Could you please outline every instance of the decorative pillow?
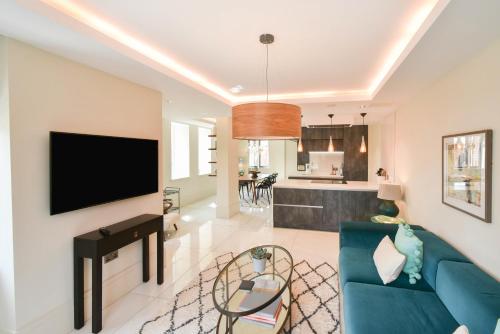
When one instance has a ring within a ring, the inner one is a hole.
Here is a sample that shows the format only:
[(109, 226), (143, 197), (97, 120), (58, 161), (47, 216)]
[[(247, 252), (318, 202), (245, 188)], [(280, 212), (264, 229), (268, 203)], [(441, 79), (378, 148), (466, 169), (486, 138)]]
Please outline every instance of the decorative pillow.
[(392, 224), (403, 224), (407, 222), (404, 219), (400, 218), (396, 218), (388, 216), (382, 215), (372, 216), (371, 220), (373, 223)]
[(397, 279), (403, 268), (405, 263), (406, 259), (404, 255), (398, 252), (391, 239), (386, 235), (379, 244), (376, 249), (373, 255), (374, 262), (378, 273), (381, 279), (385, 285)]
[(399, 252), (405, 255), (407, 259), (406, 263), (402, 271), (409, 275), (409, 280), (410, 284), (416, 284), (416, 281), (421, 279), (420, 273), (423, 263), (423, 242), (415, 236), (413, 231), (408, 224), (400, 224), (395, 238), (395, 246)]
[(469, 334), (468, 328), (464, 325), (462, 325), (456, 329), (453, 333), (454, 334)]

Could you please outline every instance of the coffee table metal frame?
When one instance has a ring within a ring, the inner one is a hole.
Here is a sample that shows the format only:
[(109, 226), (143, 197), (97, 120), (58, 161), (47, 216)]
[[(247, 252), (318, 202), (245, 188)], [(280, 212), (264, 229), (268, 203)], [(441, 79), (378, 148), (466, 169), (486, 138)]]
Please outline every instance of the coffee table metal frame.
[[(287, 312), (282, 324), (274, 333), (278, 333), (282, 331), (287, 321), (289, 322), (289, 329), (291, 329), (292, 279), (293, 267), (293, 259), (290, 253), (283, 247), (276, 245), (263, 245), (246, 250), (230, 261), (219, 273), (214, 283), (212, 290), (212, 295), (214, 306), (220, 313), (217, 325), (217, 333), (219, 334), (220, 323), (222, 320), (222, 316), (226, 318), (225, 334), (233, 334), (233, 326), (240, 317), (252, 314), (262, 310), (271, 304), (279, 297), (288, 290), (289, 305), (281, 305)], [(272, 263), (272, 273), (267, 272), (261, 273), (252, 278), (252, 280), (264, 276), (272, 276), (273, 280), (277, 276), (282, 279), (285, 283), (273, 297), (261, 305), (253, 309), (247, 311), (237, 312), (228, 310), (227, 308), (231, 299), (239, 289), (235, 290), (230, 296), (229, 287), (229, 268), (238, 260), (246, 256), (250, 256), (252, 250), (259, 247), (267, 248), (269, 254), (269, 249), (271, 249), (271, 258), (267, 260)], [(275, 252), (277, 248), (281, 250), (288, 256), (290, 263), (290, 271), (288, 277), (283, 277), (280, 273), (276, 271), (275, 262), (276, 261)], [(220, 306), (216, 298), (217, 284), (223, 279), (225, 280), (226, 294), (226, 300), (225, 305)], [(260, 326), (256, 324), (255, 326)]]

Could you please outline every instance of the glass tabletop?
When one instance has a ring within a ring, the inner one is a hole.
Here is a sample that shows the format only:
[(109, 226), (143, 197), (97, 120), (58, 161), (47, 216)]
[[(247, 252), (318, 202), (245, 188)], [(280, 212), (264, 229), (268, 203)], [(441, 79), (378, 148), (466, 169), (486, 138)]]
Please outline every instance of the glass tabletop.
[[(289, 287), (293, 266), (293, 260), (291, 255), (285, 248), (275, 245), (264, 245), (247, 250), (242, 253), (229, 262), (219, 273), (214, 283), (212, 291), (212, 295), (215, 307), (220, 313), (234, 317), (244, 316), (255, 313), (263, 309), (275, 301)], [(248, 281), (253, 281), (254, 287), (252, 291), (257, 290), (257, 287), (266, 287), (265, 292), (260, 297), (259, 301), (250, 308), (242, 310), (241, 303), (247, 292), (239, 288), (243, 280)], [(252, 260), (252, 251), (260, 247), (264, 248), (266, 256), (261, 267)]]

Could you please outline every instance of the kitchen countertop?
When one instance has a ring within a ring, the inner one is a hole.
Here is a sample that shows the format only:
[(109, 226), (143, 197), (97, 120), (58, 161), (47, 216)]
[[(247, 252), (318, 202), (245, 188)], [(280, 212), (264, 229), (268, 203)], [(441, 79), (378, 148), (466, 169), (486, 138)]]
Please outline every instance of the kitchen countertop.
[(273, 187), (276, 188), (301, 189), (331, 190), (350, 191), (378, 191), (379, 186), (375, 183), (364, 181), (347, 181), (347, 184), (336, 184), (314, 183), (310, 180), (287, 179), (289, 180), (278, 181)]
[(289, 178), (302, 179), (343, 179), (344, 177), (339, 175), (323, 174), (298, 174), (294, 175), (289, 175)]

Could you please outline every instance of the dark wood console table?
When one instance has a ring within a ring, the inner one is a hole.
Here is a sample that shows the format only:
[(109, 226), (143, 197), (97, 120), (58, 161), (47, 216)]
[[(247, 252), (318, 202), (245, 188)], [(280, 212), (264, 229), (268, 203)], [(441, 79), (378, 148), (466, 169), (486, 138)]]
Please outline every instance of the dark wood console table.
[(157, 232), (157, 282), (160, 286), (164, 282), (163, 267), (164, 258), (163, 247), (163, 218), (161, 215), (145, 214), (105, 227), (112, 234), (105, 236), (97, 230), (78, 236), (74, 238), (74, 325), (75, 329), (81, 329), (84, 325), (84, 264), (83, 259), (88, 258), (92, 259), (92, 333), (98, 333), (102, 328), (102, 257), (107, 254), (134, 242), (142, 239), (143, 267), (143, 282), (149, 281), (149, 235)]

